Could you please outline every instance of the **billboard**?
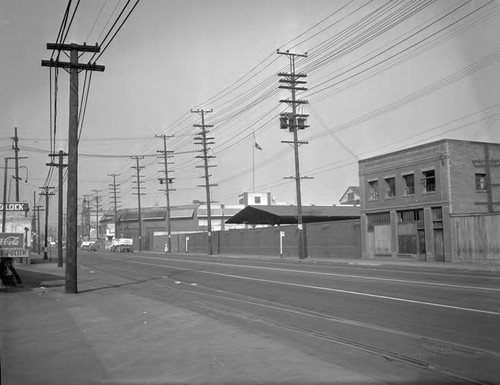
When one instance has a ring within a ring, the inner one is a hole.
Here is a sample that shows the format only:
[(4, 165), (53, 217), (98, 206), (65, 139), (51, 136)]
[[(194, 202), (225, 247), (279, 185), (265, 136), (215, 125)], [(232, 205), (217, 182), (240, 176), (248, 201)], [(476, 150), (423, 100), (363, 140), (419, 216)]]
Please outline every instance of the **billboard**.
[(0, 233), (0, 257), (17, 258), (25, 258), (29, 257), (29, 252), (27, 248), (25, 248), (24, 233)]

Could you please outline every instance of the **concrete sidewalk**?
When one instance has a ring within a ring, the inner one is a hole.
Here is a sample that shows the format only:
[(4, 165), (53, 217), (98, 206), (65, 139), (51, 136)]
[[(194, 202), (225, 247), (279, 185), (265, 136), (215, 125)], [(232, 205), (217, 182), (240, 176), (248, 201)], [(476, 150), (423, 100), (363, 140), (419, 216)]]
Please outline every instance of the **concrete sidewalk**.
[[(320, 264), (346, 266), (386, 266), (412, 268), (420, 268), (442, 270), (471, 271), (500, 272), (500, 261), (492, 260), (481, 262), (452, 262), (454, 263), (416, 261), (412, 260), (384, 258), (362, 259), (332, 258), (308, 258), (301, 260), (296, 257), (288, 257), (280, 258), (279, 256), (239, 255), (225, 255), (212, 255), (213, 258), (223, 258), (245, 260), (262, 260), (280, 262), (288, 262), (306, 264)], [(195, 256), (198, 254), (178, 254), (185, 255)], [(157, 254), (164, 254), (160, 253), (151, 252)]]
[(59, 384), (259, 384), (305, 384), (372, 383), (371, 379), (352, 372), (332, 363), (325, 362), (279, 342), (270, 337), (252, 333), (186, 309), (137, 295), (125, 285), (110, 287), (106, 282), (106, 273), (94, 272), (79, 264), (79, 295), (64, 294), (63, 270), (53, 262), (16, 266), (23, 278), (24, 287), (4, 289), (0, 294), (0, 356), (2, 385)]

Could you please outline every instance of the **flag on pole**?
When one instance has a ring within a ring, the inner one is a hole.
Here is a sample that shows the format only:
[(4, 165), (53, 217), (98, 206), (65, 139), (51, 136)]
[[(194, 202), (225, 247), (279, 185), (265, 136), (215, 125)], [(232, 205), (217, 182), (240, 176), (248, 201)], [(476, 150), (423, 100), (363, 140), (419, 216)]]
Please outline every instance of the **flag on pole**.
[(259, 149), (257, 150), (262, 150), (262, 148), (256, 141), (255, 144), (255, 148)]

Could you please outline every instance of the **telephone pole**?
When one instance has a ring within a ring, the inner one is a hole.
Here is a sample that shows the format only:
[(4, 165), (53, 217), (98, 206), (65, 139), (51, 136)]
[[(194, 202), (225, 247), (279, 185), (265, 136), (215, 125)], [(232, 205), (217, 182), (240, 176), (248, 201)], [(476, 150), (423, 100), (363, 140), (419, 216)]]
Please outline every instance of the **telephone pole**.
[[(157, 135), (155, 136), (163, 139), (163, 150), (156, 151), (163, 155), (164, 173), (164, 178), (159, 178), (160, 185), (161, 184), (165, 183), (166, 205), (166, 220), (167, 242), (167, 252), (171, 254), (171, 226), (170, 203), (170, 196), (169, 198), (170, 191), (175, 191), (175, 189), (172, 189), (168, 186), (173, 182), (174, 178), (169, 178), (169, 172), (168, 165), (174, 162), (168, 162), (168, 158), (172, 158), (173, 151), (167, 151), (167, 138), (171, 138), (174, 136), (168, 136), (164, 135)], [(174, 172), (171, 169), (170, 172)]]
[(43, 206), (41, 205), (35, 205), (34, 210), (36, 211), (37, 225), (37, 254), (39, 255), (41, 252), (41, 234), (40, 215), (40, 211), (43, 211)]
[(58, 236), (57, 234), (58, 242), (58, 267), (63, 267), (63, 252), (62, 248), (63, 232), (63, 173), (64, 167), (67, 167), (67, 164), (63, 164), (64, 156), (68, 156), (63, 150), (59, 150), (58, 154), (48, 154), (52, 157), (59, 156), (59, 162), (57, 163), (51, 162), (46, 164), (47, 166), (56, 167), (58, 168), (58, 226)]
[(305, 123), (308, 115), (298, 114), (297, 111), (299, 105), (303, 105), (308, 103), (308, 101), (296, 99), (296, 91), (304, 91), (308, 89), (299, 85), (307, 83), (303, 79), (308, 75), (300, 73), (298, 75), (295, 71), (295, 61), (297, 57), (307, 57), (307, 54), (295, 54), (288, 51), (283, 52), (277, 51), (278, 54), (284, 55), (288, 56), (290, 64), (290, 73), (278, 73), (281, 78), (279, 82), (285, 84), (278, 87), (282, 89), (287, 89), (291, 91), (291, 99), (284, 99), (279, 102), (286, 103), (292, 108), (292, 113), (288, 112), (280, 114), (280, 129), (286, 129), (293, 134), (293, 141), (282, 141), (282, 143), (288, 143), (293, 145), (295, 162), (295, 176), (289, 177), (285, 177), (285, 179), (295, 179), (296, 185), (297, 213), (297, 224), (299, 248), (299, 259), (308, 258), (306, 229), (303, 223), (301, 189), (301, 179), (311, 179), (311, 177), (301, 177), (300, 173), (299, 154), (299, 145), (309, 143), (305, 141), (299, 141), (298, 136), (298, 130), (308, 127)]
[(20, 202), (19, 187), (19, 159), (27, 159), (27, 157), (19, 157), (19, 152), (20, 150), (18, 144), (18, 140), (19, 142), (17, 131), (17, 127), (14, 127), (14, 135), (13, 139), (14, 143), (12, 147), (15, 153), (14, 160), (15, 158), (15, 179), (16, 183), (15, 184), (16, 202)]
[(213, 144), (214, 137), (208, 137), (207, 135), (209, 132), (208, 128), (213, 127), (212, 125), (205, 124), (205, 113), (212, 113), (214, 110), (207, 110), (199, 109), (197, 110), (191, 110), (192, 113), (197, 113), (201, 115), (201, 124), (195, 124), (194, 127), (198, 127), (201, 129), (199, 133), (195, 135), (195, 144), (202, 146), (201, 155), (195, 156), (198, 158), (203, 159), (204, 164), (201, 166), (196, 166), (196, 168), (204, 168), (204, 176), (205, 184), (197, 186), (199, 187), (205, 187), (206, 191), (207, 217), (207, 239), (208, 255), (213, 255), (212, 237), (211, 214), (211, 194), (210, 187), (218, 185), (216, 184), (210, 184), (210, 180), (209, 167), (216, 167), (216, 165), (209, 165), (209, 159), (216, 157), (213, 155), (209, 155), (210, 145)]
[(83, 195), (82, 208), (82, 219), (84, 223), (83, 222), (82, 229), (82, 236), (86, 236), (85, 235), (89, 236), (90, 234), (90, 195), (86, 194)]
[(110, 186), (112, 190), (110, 191), (112, 195), (111, 199), (114, 209), (114, 225), (115, 229), (114, 231), (116, 240), (118, 237), (118, 223), (117, 219), (118, 203), (118, 195), (120, 186), (121, 185), (116, 183), (116, 177), (120, 175), (121, 174), (117, 174), (113, 173), (114, 174), (107, 174), (107, 175), (112, 177), (113, 179), (113, 183), (108, 185), (109, 186)]
[(47, 43), (47, 49), (51, 50), (66, 51), (70, 51), (70, 62), (62, 62), (58, 60), (42, 60), (41, 66), (62, 68), (69, 70), (70, 76), (69, 99), (69, 123), (68, 146), (67, 215), (67, 234), (66, 257), (65, 288), (65, 293), (77, 293), (77, 254), (78, 238), (77, 234), (78, 208), (78, 131), (79, 121), (78, 117), (79, 91), (78, 73), (83, 70), (92, 71), (104, 71), (105, 67), (100, 65), (79, 63), (79, 52), (100, 52), (100, 48), (98, 45), (92, 46), (73, 44), (67, 44)]
[(140, 175), (140, 170), (145, 168), (139, 165), (139, 160), (145, 158), (142, 156), (132, 156), (131, 158), (136, 160), (136, 166), (131, 167), (136, 169), (136, 179), (135, 183), (138, 185), (136, 187), (132, 187), (132, 189), (137, 189), (137, 193), (131, 193), (138, 196), (138, 216), (139, 238), (139, 251), (142, 251), (143, 247), (142, 242), (142, 224), (141, 201), (141, 195), (145, 195), (140, 190), (145, 188), (141, 186), (141, 178), (145, 176)]
[(495, 207), (500, 205), (500, 201), (495, 201), (494, 198), (498, 194), (494, 194), (494, 189), (500, 187), (500, 183), (493, 183), (494, 178), (492, 177), (497, 173), (491, 168), (496, 168), (500, 167), (500, 159), (492, 159), (491, 157), (489, 144), (485, 143), (484, 146), (484, 159), (478, 160), (473, 160), (473, 165), (477, 168), (481, 168), (485, 170), (485, 180), (486, 202), (473, 202), (477, 205), (486, 206), (487, 212), (490, 213), (495, 213), (500, 211)]
[(45, 224), (44, 245), (44, 254), (43, 259), (46, 260), (48, 259), (47, 255), (48, 241), (48, 227), (49, 205), (49, 196), (54, 195), (56, 194), (54, 193), (49, 191), (50, 189), (54, 189), (54, 187), (48, 186), (44, 186), (39, 188), (45, 191), (39, 193), (39, 195), (44, 195), (45, 197)]
[(102, 190), (101, 190), (93, 189), (95, 190), (91, 190), (95, 193), (96, 207), (96, 238), (99, 239), (99, 192), (102, 192)]
[[(16, 153), (16, 157), (5, 157), (4, 159), (5, 163), (4, 170), (4, 176), (3, 197), (2, 219), (2, 232), (5, 232), (6, 228), (6, 217), (7, 189), (8, 165), (8, 161), (15, 158), (17, 163), (17, 159), (24, 159), (27, 157), (17, 157), (17, 151)], [(16, 173), (18, 171), (16, 166)], [(17, 200), (19, 200), (17, 196)]]
[(42, 206), (36, 204), (36, 191), (33, 191), (33, 202), (34, 222), (34, 228), (37, 230), (34, 232), (36, 235), (36, 251), (39, 256), (40, 253), (40, 239), (41, 235), (40, 222), (40, 208), (42, 208)]

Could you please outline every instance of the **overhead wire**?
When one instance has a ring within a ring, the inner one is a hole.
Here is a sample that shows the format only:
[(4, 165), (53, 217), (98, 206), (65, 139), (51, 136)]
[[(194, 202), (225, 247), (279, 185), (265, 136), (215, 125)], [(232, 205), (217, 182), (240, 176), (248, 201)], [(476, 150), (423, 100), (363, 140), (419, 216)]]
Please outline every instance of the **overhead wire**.
[[(369, 70), (394, 58), (426, 41), (468, 17), (469, 16), (477, 12), (493, 2), (495, 0), (491, 0), (486, 3), (442, 28), (435, 32), (406, 47), (399, 51), (364, 69), (359, 71), (354, 74), (331, 85), (327, 86), (308, 94), (309, 97), (313, 96), (317, 94), (344, 82)], [(396, 46), (409, 39), (429, 27), (431, 25), (424, 27), (399, 42), (359, 64), (344, 72), (332, 78), (326, 82), (324, 82), (313, 87), (309, 90), (313, 90), (332, 80), (353, 70), (381, 55), (387, 52)], [(430, 24), (432, 25), (443, 19), (447, 16), (464, 6), (464, 5), (468, 3), (464, 3), (447, 14)]]

